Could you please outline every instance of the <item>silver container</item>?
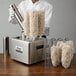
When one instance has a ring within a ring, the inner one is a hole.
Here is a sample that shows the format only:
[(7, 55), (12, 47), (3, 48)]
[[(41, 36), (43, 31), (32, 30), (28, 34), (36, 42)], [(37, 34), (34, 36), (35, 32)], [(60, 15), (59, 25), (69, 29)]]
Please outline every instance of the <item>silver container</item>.
[(11, 58), (17, 61), (27, 64), (31, 64), (39, 62), (45, 59), (43, 58), (44, 56), (43, 57), (44, 51), (44, 43), (46, 39), (43, 38), (39, 40), (31, 41), (33, 42), (29, 41), (24, 41), (19, 39), (13, 38), (9, 38), (9, 49)]

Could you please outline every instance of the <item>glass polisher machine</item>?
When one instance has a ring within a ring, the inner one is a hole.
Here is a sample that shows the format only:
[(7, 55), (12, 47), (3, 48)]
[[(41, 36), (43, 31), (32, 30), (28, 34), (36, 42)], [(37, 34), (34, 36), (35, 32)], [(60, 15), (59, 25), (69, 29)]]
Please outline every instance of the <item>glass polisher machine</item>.
[[(21, 34), (22, 36), (18, 38), (19, 37), (13, 37), (11, 38), (10, 36), (9, 41), (9, 50), (11, 58), (17, 61), (21, 62), (25, 64), (31, 64), (39, 62), (43, 60), (44, 60), (44, 49), (45, 47), (44, 46), (46, 42), (46, 36), (37, 37), (33, 40), (27, 39), (26, 38), (23, 34)], [(22, 29), (23, 32), (24, 28), (22, 27), (22, 23), (23, 19), (18, 10), (15, 4), (12, 4), (11, 6), (15, 14), (16, 19), (17, 19), (19, 24)]]

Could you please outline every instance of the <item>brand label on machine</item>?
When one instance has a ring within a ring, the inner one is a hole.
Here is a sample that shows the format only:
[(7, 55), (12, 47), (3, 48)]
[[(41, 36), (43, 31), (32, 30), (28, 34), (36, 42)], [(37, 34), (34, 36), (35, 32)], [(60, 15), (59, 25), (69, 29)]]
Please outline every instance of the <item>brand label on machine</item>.
[(16, 52), (23, 53), (23, 48), (19, 46), (16, 46), (15, 48)]

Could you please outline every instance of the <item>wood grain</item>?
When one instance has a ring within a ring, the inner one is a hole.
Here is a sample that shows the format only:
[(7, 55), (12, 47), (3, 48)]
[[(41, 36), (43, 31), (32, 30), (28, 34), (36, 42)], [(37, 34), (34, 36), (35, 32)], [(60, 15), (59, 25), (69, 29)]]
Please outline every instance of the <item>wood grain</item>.
[(51, 66), (53, 65), (48, 66), (46, 65), (45, 67), (45, 62), (44, 61), (42, 62), (36, 63), (38, 64), (28, 65), (24, 64), (11, 59), (9, 56), (4, 57), (3, 55), (0, 55), (0, 76), (68, 76), (66, 75), (71, 76), (76, 76), (76, 54), (75, 54), (70, 68), (66, 69), (65, 69), (60, 65), (61, 66), (54, 68), (56, 67)]

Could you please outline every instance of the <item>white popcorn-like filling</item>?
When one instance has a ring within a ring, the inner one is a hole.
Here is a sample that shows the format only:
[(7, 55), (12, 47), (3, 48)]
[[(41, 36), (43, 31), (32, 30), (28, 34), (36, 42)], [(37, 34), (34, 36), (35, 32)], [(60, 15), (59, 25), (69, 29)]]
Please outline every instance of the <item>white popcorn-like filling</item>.
[(71, 62), (73, 58), (74, 52), (74, 46), (73, 41), (70, 40), (65, 42), (61, 41), (58, 41), (55, 47), (54, 44), (51, 48), (51, 58), (53, 66), (55, 66), (59, 65), (60, 61), (61, 62), (63, 67), (66, 68), (70, 67)]
[(51, 55), (52, 65), (54, 66), (58, 66), (60, 64), (61, 58), (61, 50), (58, 46), (54, 46), (54, 44), (51, 48)]
[(45, 23), (45, 12), (43, 11), (38, 11), (38, 31), (39, 35), (45, 34), (44, 33), (44, 29), (45, 25), (44, 27)]
[(29, 21), (29, 14), (27, 10), (24, 14), (24, 19), (23, 23), (24, 29), (24, 34), (27, 36), (29, 36), (30, 32), (30, 28)]
[(62, 65), (64, 68), (68, 68), (70, 66), (73, 56), (73, 52), (72, 47), (66, 44), (65, 44), (62, 49), (62, 58), (61, 59)]
[(36, 11), (38, 10), (33, 10), (29, 11), (26, 11), (24, 14), (24, 19), (23, 23), (24, 29), (24, 34), (27, 36), (31, 36), (29, 37), (34, 38), (38, 36), (39, 34), (39, 36), (43, 34), (44, 34), (44, 30), (45, 22), (45, 12), (42, 10)]
[(64, 44), (64, 42), (62, 41), (58, 41), (56, 45), (57, 46), (60, 48), (62, 48)]
[(35, 38), (36, 37), (38, 36), (38, 12), (36, 11), (31, 11), (30, 14), (30, 36)]
[(66, 41), (66, 44), (70, 46), (71, 46), (72, 50), (74, 50), (74, 44), (72, 40), (68, 40), (70, 41)]

